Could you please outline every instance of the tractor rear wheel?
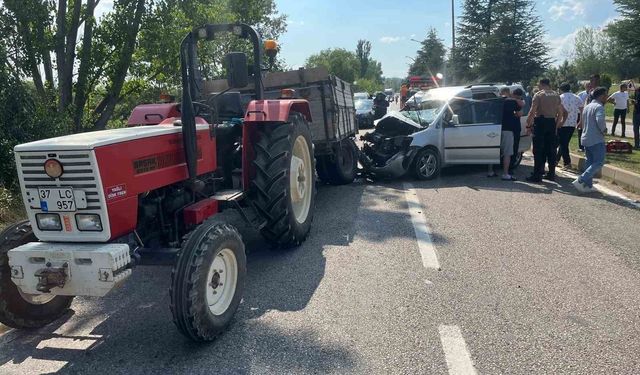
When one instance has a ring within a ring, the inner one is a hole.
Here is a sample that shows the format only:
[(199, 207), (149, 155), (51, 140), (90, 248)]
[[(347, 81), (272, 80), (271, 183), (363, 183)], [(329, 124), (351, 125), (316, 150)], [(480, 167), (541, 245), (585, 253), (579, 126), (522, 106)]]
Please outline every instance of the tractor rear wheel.
[(37, 328), (47, 325), (62, 316), (69, 308), (73, 299), (73, 296), (58, 296), (47, 294), (25, 294), (11, 281), (11, 271), (8, 261), (8, 251), (24, 244), (38, 241), (34, 234), (29, 221), (23, 221), (10, 226), (0, 234), (0, 322), (10, 327), (17, 328)]
[(173, 320), (181, 333), (195, 341), (212, 341), (228, 326), (240, 303), (243, 293), (246, 274), (246, 258), (244, 245), (238, 231), (232, 226), (213, 219), (205, 222), (188, 235), (184, 242), (177, 261), (172, 271), (170, 292)]
[(287, 123), (267, 126), (259, 130), (259, 139), (255, 146), (256, 157), (253, 163), (257, 174), (252, 182), (252, 192), (253, 204), (259, 214), (267, 223), (260, 232), (270, 243), (279, 248), (286, 248), (300, 245), (306, 238), (310, 230), (315, 204), (315, 179), (313, 147), (309, 127), (300, 113), (292, 113)]
[(343, 185), (352, 183), (356, 176), (358, 160), (358, 150), (357, 146), (353, 140), (349, 138), (341, 141), (332, 161), (330, 156), (323, 156), (319, 158), (318, 175), (323, 181), (333, 185)]

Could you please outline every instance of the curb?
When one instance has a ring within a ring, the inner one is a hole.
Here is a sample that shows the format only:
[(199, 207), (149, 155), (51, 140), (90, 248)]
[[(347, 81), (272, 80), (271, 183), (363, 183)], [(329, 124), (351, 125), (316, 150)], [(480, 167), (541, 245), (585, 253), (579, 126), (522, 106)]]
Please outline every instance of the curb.
[[(636, 193), (640, 193), (640, 175), (611, 165), (605, 164), (601, 171), (595, 177), (607, 179), (629, 191)], [(579, 171), (584, 170), (584, 166), (586, 161), (585, 157), (579, 154), (571, 153), (572, 165), (573, 168)]]

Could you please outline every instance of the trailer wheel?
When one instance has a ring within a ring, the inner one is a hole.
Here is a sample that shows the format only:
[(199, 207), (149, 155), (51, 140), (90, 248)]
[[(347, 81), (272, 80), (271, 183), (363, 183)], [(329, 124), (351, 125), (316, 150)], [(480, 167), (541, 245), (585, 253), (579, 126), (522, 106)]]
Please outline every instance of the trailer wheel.
[(330, 161), (329, 156), (322, 156), (322, 162), (326, 171), (327, 178), (323, 180), (333, 185), (341, 185), (353, 183), (356, 175), (358, 160), (358, 147), (352, 139), (349, 138), (342, 141), (335, 155), (334, 161)]
[(195, 341), (212, 341), (228, 326), (240, 303), (243, 293), (246, 274), (246, 258), (244, 245), (238, 232), (233, 226), (213, 220), (202, 224), (186, 237), (176, 263), (172, 271), (170, 294), (173, 320), (179, 331), (187, 337)]
[(439, 175), (441, 167), (440, 159), (439, 155), (437, 151), (431, 148), (426, 148), (417, 153), (413, 165), (413, 176), (420, 180), (430, 180), (435, 178)]
[(8, 261), (8, 251), (24, 244), (38, 241), (33, 232), (29, 221), (22, 221), (7, 228), (0, 235), (0, 322), (10, 327), (17, 328), (37, 328), (47, 325), (62, 316), (69, 308), (73, 299), (73, 296), (59, 296), (43, 294), (25, 294), (11, 281), (11, 271)]
[(259, 139), (255, 146), (256, 157), (253, 163), (257, 173), (252, 183), (252, 193), (253, 203), (256, 210), (267, 223), (260, 232), (275, 247), (286, 248), (300, 245), (306, 238), (310, 230), (315, 204), (315, 179), (313, 147), (309, 128), (303, 117), (297, 113), (290, 114), (288, 123), (265, 126), (259, 130)]

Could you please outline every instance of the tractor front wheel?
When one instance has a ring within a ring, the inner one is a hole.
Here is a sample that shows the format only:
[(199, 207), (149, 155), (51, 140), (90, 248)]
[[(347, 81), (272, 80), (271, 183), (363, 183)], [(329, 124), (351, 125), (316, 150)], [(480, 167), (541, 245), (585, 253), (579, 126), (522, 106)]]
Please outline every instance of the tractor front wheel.
[(24, 221), (10, 226), (0, 234), (0, 322), (12, 328), (37, 328), (47, 325), (62, 316), (70, 307), (73, 297), (67, 296), (58, 296), (47, 294), (25, 294), (11, 281), (11, 271), (8, 261), (8, 251), (30, 242), (35, 242), (39, 241), (34, 235), (29, 221)]
[(287, 123), (267, 126), (259, 130), (259, 139), (255, 146), (256, 156), (254, 162), (256, 175), (252, 183), (252, 195), (254, 207), (267, 223), (260, 232), (269, 242), (277, 247), (286, 248), (300, 245), (306, 238), (310, 230), (315, 204), (315, 179), (313, 147), (309, 127), (300, 113), (293, 113)]
[(181, 333), (195, 341), (212, 341), (228, 326), (240, 303), (243, 293), (246, 274), (246, 258), (244, 245), (238, 231), (232, 226), (212, 219), (202, 224), (187, 236), (172, 272), (170, 294), (173, 320)]

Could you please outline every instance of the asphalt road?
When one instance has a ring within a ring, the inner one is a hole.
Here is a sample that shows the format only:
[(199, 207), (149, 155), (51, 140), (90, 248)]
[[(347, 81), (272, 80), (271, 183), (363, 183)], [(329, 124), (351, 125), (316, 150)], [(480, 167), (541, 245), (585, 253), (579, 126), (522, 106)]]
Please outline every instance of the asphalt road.
[[(309, 239), (300, 248), (287, 252), (271, 252), (257, 234), (244, 226), (241, 231), (247, 243), (249, 273), (246, 293), (231, 328), (215, 342), (199, 346), (182, 337), (173, 326), (168, 306), (169, 267), (138, 267), (124, 286), (102, 299), (77, 298), (72, 306), (74, 312), (48, 327), (32, 332), (9, 331), (0, 336), (0, 374), (61, 373), (151, 374), (160, 373), (219, 374), (270, 373), (465, 374), (640, 374), (640, 231), (629, 228), (640, 228), (640, 210), (622, 200), (600, 194), (575, 196), (568, 177), (539, 186), (486, 178), (484, 167), (449, 168), (437, 181), (362, 181), (341, 187), (321, 186), (318, 191), (316, 215)], [(531, 171), (525, 164), (517, 174), (521, 178)]]

